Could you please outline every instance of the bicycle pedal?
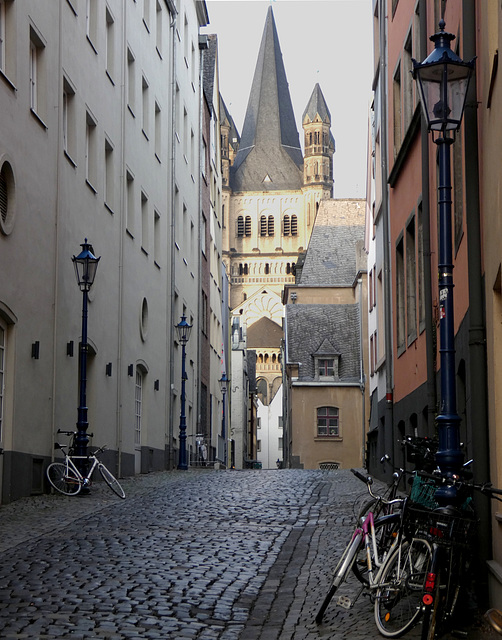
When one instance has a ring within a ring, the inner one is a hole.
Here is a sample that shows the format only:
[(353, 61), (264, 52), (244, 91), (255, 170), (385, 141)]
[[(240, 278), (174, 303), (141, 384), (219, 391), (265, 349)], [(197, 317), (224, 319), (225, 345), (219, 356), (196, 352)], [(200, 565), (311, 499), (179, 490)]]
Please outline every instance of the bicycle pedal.
[(351, 599), (347, 596), (339, 596), (337, 600), (337, 604), (342, 607), (346, 609), (351, 609), (353, 605)]

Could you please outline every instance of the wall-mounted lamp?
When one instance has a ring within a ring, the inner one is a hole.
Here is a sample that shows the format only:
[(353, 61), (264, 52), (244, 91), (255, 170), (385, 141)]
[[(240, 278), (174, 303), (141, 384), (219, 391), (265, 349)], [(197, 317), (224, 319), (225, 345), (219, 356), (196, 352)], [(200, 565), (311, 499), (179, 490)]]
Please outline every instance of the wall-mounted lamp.
[(106, 364), (106, 376), (111, 377), (112, 375), (112, 364), (111, 362)]
[(67, 343), (66, 355), (69, 357), (73, 357), (74, 353), (74, 341), (72, 340)]
[(39, 358), (39, 353), (40, 345), (39, 341), (34, 341), (36, 342), (32, 343), (31, 353), (31, 357), (34, 359), (38, 360)]

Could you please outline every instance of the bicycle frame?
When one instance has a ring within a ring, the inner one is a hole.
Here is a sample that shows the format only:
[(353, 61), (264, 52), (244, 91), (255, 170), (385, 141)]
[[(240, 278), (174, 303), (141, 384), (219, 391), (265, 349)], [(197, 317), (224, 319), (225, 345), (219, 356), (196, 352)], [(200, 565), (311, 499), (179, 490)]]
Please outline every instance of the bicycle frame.
[[(89, 481), (96, 467), (98, 466), (99, 462), (98, 458), (94, 455), (86, 456), (69, 456), (65, 451), (65, 463), (68, 469), (69, 467), (74, 472), (81, 483), (84, 483), (86, 480)], [(74, 462), (74, 460), (84, 460), (88, 461), (93, 460), (92, 464), (86, 476), (83, 476), (77, 466)]]

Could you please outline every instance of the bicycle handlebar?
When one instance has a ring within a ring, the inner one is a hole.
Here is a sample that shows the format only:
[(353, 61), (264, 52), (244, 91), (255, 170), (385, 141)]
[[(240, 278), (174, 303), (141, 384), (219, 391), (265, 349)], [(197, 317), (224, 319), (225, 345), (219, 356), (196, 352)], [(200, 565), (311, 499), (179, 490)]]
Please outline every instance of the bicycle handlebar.
[(373, 483), (373, 478), (370, 476), (365, 476), (360, 472), (352, 468), (349, 470), (360, 480), (369, 486)]
[(502, 489), (494, 488), (491, 482), (479, 483), (468, 482), (464, 481), (457, 475), (451, 476), (447, 476), (443, 474), (438, 470), (437, 472), (432, 474), (424, 471), (417, 472), (419, 476), (432, 480), (438, 484), (446, 484), (451, 486), (471, 488), (496, 499), (500, 499), (495, 497), (499, 495), (502, 496)]
[[(59, 429), (57, 431), (58, 434), (61, 434), (69, 436), (76, 436), (78, 433), (78, 431), (70, 431)], [(92, 433), (86, 433), (87, 436), (92, 438), (95, 435)]]

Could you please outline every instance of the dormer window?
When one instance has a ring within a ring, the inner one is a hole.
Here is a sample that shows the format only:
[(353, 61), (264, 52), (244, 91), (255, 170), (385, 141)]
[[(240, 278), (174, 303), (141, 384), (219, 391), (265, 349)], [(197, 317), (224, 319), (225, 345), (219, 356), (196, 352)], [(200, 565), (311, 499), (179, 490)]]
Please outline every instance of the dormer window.
[(318, 373), (319, 377), (334, 377), (334, 370), (335, 372), (334, 363), (334, 358), (318, 359)]
[(316, 352), (311, 355), (314, 359), (315, 371), (315, 379), (321, 381), (335, 381), (339, 379), (339, 364), (340, 354), (338, 351), (328, 339), (325, 339)]

